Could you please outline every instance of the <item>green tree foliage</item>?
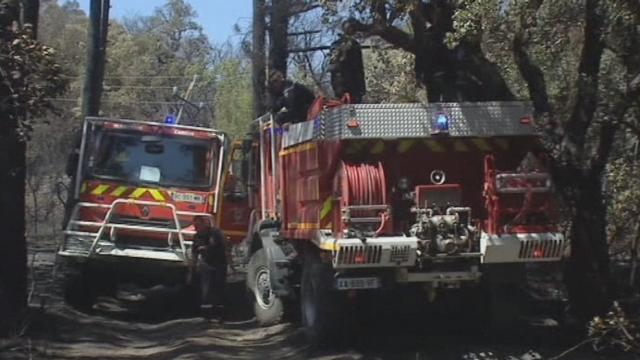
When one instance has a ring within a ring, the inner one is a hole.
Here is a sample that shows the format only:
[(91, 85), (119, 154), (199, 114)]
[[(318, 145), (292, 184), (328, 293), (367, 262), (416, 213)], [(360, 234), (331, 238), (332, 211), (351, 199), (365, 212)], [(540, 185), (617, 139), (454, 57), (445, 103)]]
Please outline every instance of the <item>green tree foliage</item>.
[(216, 93), (214, 99), (215, 106), (214, 111), (215, 127), (223, 129), (236, 139), (241, 137), (248, 131), (250, 123), (252, 119), (252, 94), (250, 90), (252, 85), (250, 70), (250, 64), (245, 60), (241, 58), (230, 59), (218, 65), (215, 69), (217, 76), (217, 80)]

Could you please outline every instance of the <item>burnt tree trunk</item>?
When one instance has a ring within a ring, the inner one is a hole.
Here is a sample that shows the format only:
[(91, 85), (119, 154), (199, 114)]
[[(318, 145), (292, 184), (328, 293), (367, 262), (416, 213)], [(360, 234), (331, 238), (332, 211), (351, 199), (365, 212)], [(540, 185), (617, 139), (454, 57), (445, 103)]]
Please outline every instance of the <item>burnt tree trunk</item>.
[(265, 62), (266, 52), (265, 45), (266, 23), (266, 15), (265, 0), (253, 0), (253, 27), (252, 50), (252, 73), (253, 95), (253, 114), (254, 118), (261, 116), (266, 111), (266, 66)]
[(270, 20), (269, 27), (269, 70), (278, 70), (286, 77), (287, 72), (288, 48), (288, 35), (289, 13), (289, 0), (272, 0), (269, 15)]
[[(581, 75), (577, 84), (577, 94), (571, 106), (571, 114), (565, 122), (555, 118), (556, 114), (549, 101), (546, 82), (542, 71), (532, 61), (525, 50), (526, 29), (521, 29), (515, 34), (513, 46), (516, 63), (528, 87), (538, 122), (544, 132), (544, 138), (549, 150), (554, 156), (552, 167), (554, 180), (571, 211), (571, 226), (569, 233), (571, 244), (571, 255), (566, 267), (566, 277), (572, 309), (575, 315), (585, 320), (597, 314), (605, 313), (610, 303), (611, 291), (609, 273), (609, 262), (606, 232), (606, 219), (607, 211), (604, 195), (603, 182), (605, 167), (609, 157), (617, 128), (615, 121), (623, 118), (627, 110), (624, 104), (615, 104), (609, 109), (610, 121), (598, 125), (594, 124), (598, 103), (599, 76), (601, 60), (604, 49), (603, 36), (604, 23), (599, 0), (587, 0), (585, 6), (584, 42), (578, 70)], [(590, 151), (588, 144), (590, 133), (596, 133), (597, 151)]]
[[(2, 231), (0, 243), (1, 248), (0, 255), (0, 336), (5, 336), (16, 332), (27, 307), (27, 250), (25, 234), (25, 190), (26, 168), (26, 144), (23, 137), (19, 133), (19, 119), (26, 116), (24, 110), (16, 109), (14, 114), (2, 113), (0, 118), (0, 227)], [(32, 35), (36, 36), (38, 18), (39, 0), (25, 0), (23, 3), (22, 24), (32, 24)], [(7, 98), (11, 96), (7, 87), (0, 87), (0, 98)], [(16, 21), (21, 20), (16, 8), (13, 12)]]
[[(0, 194), (0, 229), (2, 229), (0, 259), (0, 336), (7, 335), (15, 331), (27, 307), (27, 255), (25, 235), (25, 158), (26, 146), (17, 133), (17, 121), (3, 117), (0, 121), (0, 183), (2, 187)], [(0, 94), (1, 98), (9, 94)]]

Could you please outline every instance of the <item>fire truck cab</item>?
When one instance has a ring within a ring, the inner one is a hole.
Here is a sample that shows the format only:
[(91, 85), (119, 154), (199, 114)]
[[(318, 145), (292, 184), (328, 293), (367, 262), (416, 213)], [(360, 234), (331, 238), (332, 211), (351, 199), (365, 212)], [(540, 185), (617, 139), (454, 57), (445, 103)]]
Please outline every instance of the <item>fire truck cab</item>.
[(225, 133), (205, 128), (139, 121), (89, 117), (84, 123), (73, 197), (74, 202), (59, 250), (58, 255), (79, 273), (67, 282), (66, 297), (71, 302), (87, 304), (102, 289), (110, 287), (123, 278), (155, 283), (184, 283), (187, 267), (190, 260), (193, 232), (192, 221), (195, 216), (204, 216), (214, 222), (220, 203), (219, 193), (226, 154), (227, 142)]
[[(527, 264), (559, 263), (567, 245), (559, 227), (558, 205), (543, 154), (539, 150), (530, 105), (518, 102), (405, 104), (355, 104), (327, 103), (320, 98), (309, 112), (308, 120), (284, 127), (276, 125), (271, 114), (256, 120), (254, 135), (233, 150), (244, 153), (234, 159), (243, 162), (245, 194), (234, 206), (247, 205), (245, 247), (247, 251), (247, 286), (253, 296), (256, 318), (264, 325), (280, 321), (290, 304), (300, 303), (302, 321), (308, 334), (316, 341), (336, 336), (348, 317), (344, 303), (362, 297), (374, 298), (382, 292), (398, 293), (399, 289), (411, 287), (427, 294), (423, 299), (431, 299), (442, 290), (484, 284), (507, 284), (488, 287), (510, 293), (512, 285), (519, 286)], [(228, 215), (224, 205), (223, 218)]]

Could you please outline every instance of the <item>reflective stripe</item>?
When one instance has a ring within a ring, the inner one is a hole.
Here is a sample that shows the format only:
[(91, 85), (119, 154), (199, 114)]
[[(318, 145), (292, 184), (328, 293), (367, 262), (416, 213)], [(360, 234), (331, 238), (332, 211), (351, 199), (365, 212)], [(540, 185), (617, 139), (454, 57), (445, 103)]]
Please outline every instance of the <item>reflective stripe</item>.
[(165, 199), (165, 198), (159, 190), (153, 189), (147, 189), (154, 199), (154, 200), (159, 201), (164, 201)]
[(405, 153), (411, 149), (415, 143), (417, 141), (413, 140), (402, 140), (398, 145), (398, 146), (397, 150), (399, 154)]
[(364, 142), (360, 141), (355, 141), (357, 142), (353, 142), (349, 143), (348, 148), (347, 146), (346, 153), (349, 154), (355, 154), (359, 152), (362, 148), (364, 144)]
[(460, 152), (465, 152), (469, 151), (469, 147), (461, 140), (456, 140), (458, 141), (454, 141), (454, 150)]
[(334, 251), (338, 251), (340, 247), (337, 243), (326, 241), (328, 242), (322, 242), (319, 244), (319, 248), (323, 250)]
[(507, 139), (497, 138), (493, 140), (495, 141), (494, 142), (504, 150), (508, 149), (509, 145), (509, 141)]
[(291, 223), (287, 224), (287, 226), (292, 229), (305, 230), (313, 230), (318, 229), (320, 228), (319, 224), (315, 223)]
[(333, 208), (333, 198), (329, 197), (324, 202), (320, 212), (320, 219), (323, 220), (330, 214)]
[(385, 146), (384, 141), (378, 141), (371, 149), (371, 154), (381, 154), (384, 150)]
[(491, 146), (489, 144), (486, 140), (482, 139), (477, 139), (477, 138), (471, 140), (474, 145), (484, 152), (488, 152), (492, 150)]
[(119, 186), (113, 191), (112, 191), (110, 195), (118, 197), (122, 195), (122, 194), (128, 190), (128, 187), (124, 186)]
[(313, 149), (317, 147), (317, 143), (306, 143), (308, 144), (304, 144), (280, 151), (279, 156), (283, 156), (288, 155), (294, 153), (306, 151)]
[(128, 196), (130, 197), (128, 198), (138, 198), (142, 196), (147, 190), (146, 188), (138, 188)]
[(228, 230), (222, 230), (224, 235), (231, 236), (246, 236), (247, 232), (246, 231)]
[(83, 182), (81, 188), (80, 192), (83, 193), (85, 193), (87, 190), (87, 183), (85, 182)]
[(102, 195), (109, 189), (109, 185), (103, 184), (99, 185), (90, 193), (93, 195)]
[(158, 190), (154, 189), (144, 188), (137, 188), (133, 193), (129, 195), (129, 198), (139, 198), (147, 192), (149, 192), (154, 199), (154, 200), (159, 201), (164, 201), (165, 199), (164, 195)]
[(424, 140), (424, 142), (427, 146), (433, 152), (444, 152), (445, 150), (445, 148), (441, 144), (434, 140), (432, 140), (426, 139), (428, 140)]

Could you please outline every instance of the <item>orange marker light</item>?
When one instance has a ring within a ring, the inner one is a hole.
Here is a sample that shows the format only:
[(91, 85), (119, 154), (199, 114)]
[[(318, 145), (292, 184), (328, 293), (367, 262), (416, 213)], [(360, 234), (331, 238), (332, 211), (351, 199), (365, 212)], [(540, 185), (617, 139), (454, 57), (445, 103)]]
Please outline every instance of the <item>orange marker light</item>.
[(348, 123), (347, 121), (347, 127), (351, 129), (359, 128), (360, 125), (358, 121), (354, 118), (355, 119), (351, 119)]
[(533, 119), (529, 116), (524, 116), (520, 118), (520, 123), (524, 125), (531, 125), (533, 123)]

